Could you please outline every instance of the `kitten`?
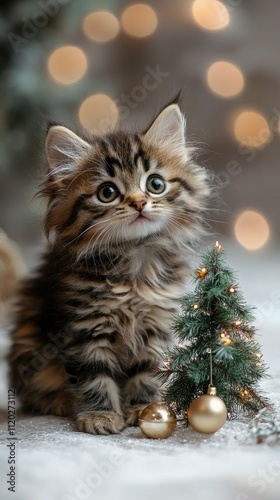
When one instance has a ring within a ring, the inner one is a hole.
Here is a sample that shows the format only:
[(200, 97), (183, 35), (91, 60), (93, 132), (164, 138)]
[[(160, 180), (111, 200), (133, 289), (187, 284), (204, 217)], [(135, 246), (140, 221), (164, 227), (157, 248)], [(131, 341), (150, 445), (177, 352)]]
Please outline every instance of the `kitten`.
[(136, 425), (140, 410), (148, 403), (160, 400), (159, 385), (155, 372), (162, 358), (163, 349), (171, 343), (170, 325), (177, 310), (187, 282), (190, 245), (201, 234), (203, 213), (210, 193), (206, 171), (193, 162), (190, 148), (186, 145), (184, 131), (185, 119), (176, 101), (164, 107), (145, 133), (131, 134), (119, 132), (82, 139), (63, 126), (55, 125), (50, 127), (45, 141), (49, 169), (41, 191), (48, 202), (44, 228), (50, 241), (44, 259), (35, 276), (27, 280), (21, 289), (20, 302), (10, 355), (10, 386), (16, 389), (25, 410), (31, 410), (37, 413), (70, 416), (75, 420), (78, 430), (95, 434), (119, 433), (126, 425)]

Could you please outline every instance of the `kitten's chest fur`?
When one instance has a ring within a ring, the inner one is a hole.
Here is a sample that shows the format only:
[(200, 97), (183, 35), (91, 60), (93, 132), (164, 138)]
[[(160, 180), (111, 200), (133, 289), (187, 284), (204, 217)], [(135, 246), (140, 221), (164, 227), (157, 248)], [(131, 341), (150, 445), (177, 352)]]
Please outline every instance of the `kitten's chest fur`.
[(141, 350), (148, 340), (152, 346), (154, 335), (157, 340), (157, 346), (153, 347), (158, 350), (161, 338), (163, 346), (171, 339), (170, 330), (173, 315), (178, 309), (179, 300), (184, 292), (185, 284), (187, 280), (188, 270), (183, 257), (169, 251), (150, 248), (136, 248), (130, 250), (125, 256), (117, 257), (112, 254), (105, 257), (106, 261), (100, 257), (95, 257), (93, 261), (85, 260), (84, 264), (65, 277), (64, 310), (71, 312), (71, 330), (74, 335), (90, 337), (90, 331), (95, 339), (100, 335), (100, 346), (105, 346), (108, 339), (112, 342), (121, 364), (127, 366), (132, 358), (141, 356)]

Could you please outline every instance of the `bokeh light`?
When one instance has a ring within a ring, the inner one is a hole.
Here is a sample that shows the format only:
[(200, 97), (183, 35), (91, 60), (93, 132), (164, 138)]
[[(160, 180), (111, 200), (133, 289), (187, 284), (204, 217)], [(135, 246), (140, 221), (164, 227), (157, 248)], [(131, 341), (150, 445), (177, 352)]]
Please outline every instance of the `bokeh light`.
[(156, 30), (158, 23), (157, 16), (155, 12), (150, 6), (145, 4), (140, 3), (138, 4), (134, 4), (128, 7), (123, 13), (121, 19), (122, 25), (125, 32), (131, 36), (139, 38), (148, 36), (152, 34)]
[(82, 125), (87, 129), (92, 132), (97, 133), (103, 133), (110, 130), (114, 128), (118, 120), (118, 109), (114, 101), (108, 96), (104, 94), (96, 94), (90, 96), (83, 101), (80, 107), (79, 112), (79, 119)]
[(229, 24), (230, 20), (229, 12), (225, 5), (221, 2), (216, 0), (194, 0), (192, 7), (192, 14), (194, 19), (199, 26), (207, 30), (217, 30), (225, 28)]
[(264, 216), (257, 212), (252, 210), (246, 210), (241, 213), (237, 218), (234, 225), (234, 229), (235, 235), (239, 243), (248, 250), (257, 250), (264, 246), (268, 242), (270, 234), (270, 230), (269, 225)]
[(242, 144), (251, 147), (258, 148), (267, 143), (271, 138), (271, 134), (268, 123), (262, 114), (257, 112), (248, 110), (243, 110), (236, 118), (234, 124), (234, 134), (236, 139)]
[(225, 61), (217, 61), (210, 66), (207, 72), (207, 81), (210, 88), (213, 92), (223, 97), (232, 97), (238, 94), (243, 90), (244, 86), (244, 79), (242, 73), (238, 67), (229, 62)]
[(54, 80), (62, 84), (67, 85), (72, 84), (76, 82), (83, 77), (87, 69), (88, 64), (87, 59), (83, 51), (79, 48), (75, 46), (64, 46), (57, 49), (51, 54), (48, 60), (48, 69), (49, 73)]
[(92, 40), (98, 42), (108, 42), (114, 39), (118, 34), (120, 29), (119, 22), (115, 16), (109, 12), (105, 11), (101, 11), (97, 12), (94, 12), (85, 17), (83, 23), (83, 29), (85, 34)]

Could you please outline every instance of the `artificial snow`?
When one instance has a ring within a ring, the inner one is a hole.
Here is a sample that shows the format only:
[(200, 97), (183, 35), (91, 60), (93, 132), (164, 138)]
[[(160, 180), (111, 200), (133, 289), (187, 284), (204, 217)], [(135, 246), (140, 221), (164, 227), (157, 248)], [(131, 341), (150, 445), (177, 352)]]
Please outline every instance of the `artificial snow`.
[[(251, 438), (247, 422), (243, 420), (237, 421), (227, 421), (223, 428), (211, 435), (200, 434), (179, 425), (171, 437), (164, 440), (150, 440), (144, 437), (139, 428), (127, 428), (121, 435), (95, 436), (77, 432), (69, 419), (52, 416), (40, 416), (36, 417), (18, 414), (16, 421), (16, 493), (9, 492), (7, 480), (9, 450), (8, 446), (7, 412), (3, 404), (7, 395), (7, 388), (5, 378), (5, 365), (2, 361), (0, 394), (2, 403), (0, 430), (0, 471), (0, 500), (15, 498), (19, 500), (80, 500), (95, 499), (110, 500), (114, 499), (131, 500), (169, 500), (173, 498), (180, 500), (218, 500), (280, 500), (280, 444), (271, 445), (265, 444), (257, 445)], [(263, 389), (269, 392), (280, 418), (280, 372), (274, 374), (272, 378), (262, 383)]]

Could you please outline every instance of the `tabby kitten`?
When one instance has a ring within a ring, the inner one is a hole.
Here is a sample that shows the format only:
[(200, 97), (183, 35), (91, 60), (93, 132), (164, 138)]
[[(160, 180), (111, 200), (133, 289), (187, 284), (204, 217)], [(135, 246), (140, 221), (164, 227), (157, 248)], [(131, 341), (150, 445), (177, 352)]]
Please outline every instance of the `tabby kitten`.
[(61, 125), (51, 125), (46, 138), (46, 150), (49, 168), (42, 190), (48, 204), (44, 227), (49, 243), (44, 259), (35, 276), (27, 280), (22, 287), (19, 307), (10, 355), (10, 386), (16, 389), (25, 410), (46, 414), (70, 416), (75, 420), (78, 430), (95, 434), (119, 433), (126, 425), (135, 425), (142, 406), (159, 399), (159, 384), (154, 372), (161, 360), (163, 350), (171, 341), (170, 324), (186, 286), (190, 246), (200, 233), (202, 216), (209, 193), (206, 171), (194, 163), (184, 137), (185, 121), (178, 103), (172, 102), (161, 111), (146, 132), (137, 134), (119, 132), (83, 139)]

